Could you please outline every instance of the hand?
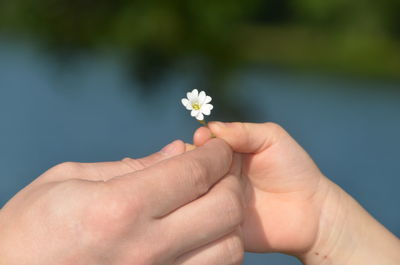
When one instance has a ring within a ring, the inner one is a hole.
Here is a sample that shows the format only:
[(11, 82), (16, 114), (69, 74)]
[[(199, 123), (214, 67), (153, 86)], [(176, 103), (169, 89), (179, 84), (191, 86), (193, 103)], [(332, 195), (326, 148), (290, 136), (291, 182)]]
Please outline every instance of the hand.
[[(160, 152), (141, 159), (126, 159), (116, 162), (86, 164), (76, 163), (64, 163), (49, 170), (11, 199), (0, 212), (0, 264), (15, 265), (42, 265), (46, 264), (75, 265), (124, 265), (128, 264), (147, 265), (198, 265), (202, 264), (217, 265), (239, 264), (243, 256), (243, 246), (239, 228), (243, 218), (243, 193), (239, 177), (241, 169), (240, 157), (232, 154), (232, 150), (224, 141), (214, 139), (200, 148), (184, 153), (185, 149), (183, 142), (179, 141), (173, 143)], [(232, 167), (232, 159), (236, 161)]]
[(400, 264), (400, 245), (398, 239), (391, 234), (377, 222), (344, 191), (325, 177), (320, 171), (306, 152), (293, 139), (289, 134), (278, 125), (271, 123), (260, 124), (240, 123), (227, 123), (213, 122), (209, 124), (209, 129), (202, 127), (195, 133), (194, 140), (195, 144), (200, 146), (211, 137), (211, 132), (217, 137), (223, 139), (232, 146), (235, 152), (243, 153), (243, 173), (250, 181), (246, 192), (249, 202), (243, 229), (246, 250), (256, 252), (281, 252), (296, 256), (307, 264), (386, 264)]

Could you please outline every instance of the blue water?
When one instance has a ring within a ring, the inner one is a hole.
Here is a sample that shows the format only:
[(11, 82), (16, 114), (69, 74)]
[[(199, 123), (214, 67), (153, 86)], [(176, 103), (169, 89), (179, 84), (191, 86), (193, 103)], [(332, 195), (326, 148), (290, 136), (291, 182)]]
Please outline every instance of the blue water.
[[(64, 161), (78, 161), (85, 162), (115, 160), (128, 156), (139, 157), (153, 152), (174, 139), (191, 140), (191, 135), (198, 126), (178, 102), (185, 91), (193, 87), (194, 76), (173, 72), (162, 83), (162, 90), (144, 97), (137, 91), (139, 84), (126, 75), (127, 65), (122, 56), (111, 53), (81, 55), (72, 59), (67, 66), (60, 66), (55, 59), (33, 45), (2, 41), (0, 48), (0, 207), (19, 190), (51, 166)], [(251, 115), (253, 121), (275, 121), (284, 126), (305, 148), (313, 157), (324, 173), (350, 193), (381, 222), (399, 237), (400, 233), (399, 189), (400, 185), (400, 82), (390, 82), (367, 80), (351, 80), (276, 72), (271, 70), (254, 69), (241, 71), (232, 82), (232, 93), (229, 98), (240, 103)], [(300, 264), (295, 258), (277, 254), (260, 255), (248, 254), (244, 264), (251, 265), (266, 264), (283, 265)]]

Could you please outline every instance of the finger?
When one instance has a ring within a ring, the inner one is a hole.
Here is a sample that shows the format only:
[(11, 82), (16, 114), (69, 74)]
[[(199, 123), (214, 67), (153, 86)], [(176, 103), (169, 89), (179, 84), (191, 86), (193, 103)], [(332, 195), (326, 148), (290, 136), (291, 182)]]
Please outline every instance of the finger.
[(197, 129), (193, 137), (193, 142), (196, 146), (200, 146), (204, 144), (209, 140), (212, 138), (212, 133), (209, 128), (205, 127), (199, 127), (201, 128)]
[(162, 224), (174, 231), (175, 236), (171, 244), (176, 251), (182, 251), (186, 252), (197, 248), (213, 241), (233, 231), (243, 221), (244, 215), (244, 193), (242, 189), (240, 177), (241, 165), (241, 156), (236, 153), (230, 173), (214, 186), (209, 193), (198, 199), (182, 207), (161, 220)]
[(229, 171), (231, 165), (233, 153), (231, 149), (223, 140), (217, 139), (213, 139), (203, 146), (171, 159), (166, 160), (144, 170), (122, 176), (113, 180), (118, 189), (132, 197), (142, 196), (142, 200), (153, 207), (148, 207), (150, 211), (150, 215), (157, 218), (163, 216), (196, 199), (204, 194)]
[(186, 148), (186, 147), (185, 143), (180, 140), (177, 140), (167, 145), (158, 152), (155, 153), (149, 156), (138, 159), (134, 159), (137, 163), (132, 164), (131, 166), (135, 171), (143, 169), (170, 158), (181, 154), (185, 152)]
[(181, 140), (177, 140), (169, 144), (159, 151), (146, 157), (140, 158), (139, 159), (125, 158), (120, 161), (89, 163), (66, 162), (58, 165), (49, 170), (41, 177), (41, 181), (61, 181), (69, 179), (80, 179), (94, 181), (106, 181), (114, 177), (123, 175), (134, 172), (138, 170), (141, 170), (164, 160), (181, 154), (185, 151), (185, 145)]
[(242, 263), (244, 256), (244, 248), (243, 243), (241, 237), (241, 232), (237, 229), (236, 231), (213, 242), (181, 256), (176, 259), (174, 265), (205, 265), (203, 264), (212, 265), (238, 265)]
[[(212, 133), (217, 137), (223, 139), (232, 147), (234, 151), (242, 153), (258, 153), (267, 148), (280, 139), (283, 135), (287, 134), (279, 125), (272, 123), (257, 124), (253, 123), (244, 123), (236, 122), (232, 123), (210, 122), (208, 126)], [(201, 137), (198, 137), (197, 141), (201, 141)]]

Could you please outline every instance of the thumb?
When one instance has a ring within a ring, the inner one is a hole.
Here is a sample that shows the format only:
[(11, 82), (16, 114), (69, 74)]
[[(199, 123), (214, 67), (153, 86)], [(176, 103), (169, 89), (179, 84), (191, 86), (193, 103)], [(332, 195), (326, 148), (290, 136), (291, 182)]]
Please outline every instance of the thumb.
[(210, 122), (208, 125), (209, 130), (218, 138), (225, 140), (232, 148), (235, 152), (244, 153), (258, 153), (266, 149), (278, 141), (281, 137), (285, 135), (285, 131), (279, 125), (272, 123), (264, 123), (260, 124), (252, 123), (246, 123), (236, 122), (232, 123)]
[(201, 146), (205, 144), (206, 142), (212, 138), (212, 133), (208, 127), (201, 127), (195, 131), (193, 138), (193, 142), (195, 146)]

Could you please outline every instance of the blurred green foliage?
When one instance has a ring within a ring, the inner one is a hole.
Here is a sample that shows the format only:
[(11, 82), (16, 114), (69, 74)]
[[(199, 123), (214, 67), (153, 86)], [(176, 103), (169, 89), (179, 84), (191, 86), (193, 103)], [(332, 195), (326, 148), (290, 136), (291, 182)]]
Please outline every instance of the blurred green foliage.
[(400, 78), (400, 0), (394, 0), (256, 0), (148, 0), (144, 1), (110, 0), (2, 0), (0, 4), (0, 30), (3, 34), (30, 36), (57, 50), (96, 49), (109, 47), (123, 51), (135, 61), (136, 74), (144, 82), (149, 82), (174, 63), (189, 57), (201, 58), (208, 81), (207, 87), (223, 87), (224, 79), (234, 70), (244, 65), (258, 64), (299, 69), (310, 69), (361, 75)]

